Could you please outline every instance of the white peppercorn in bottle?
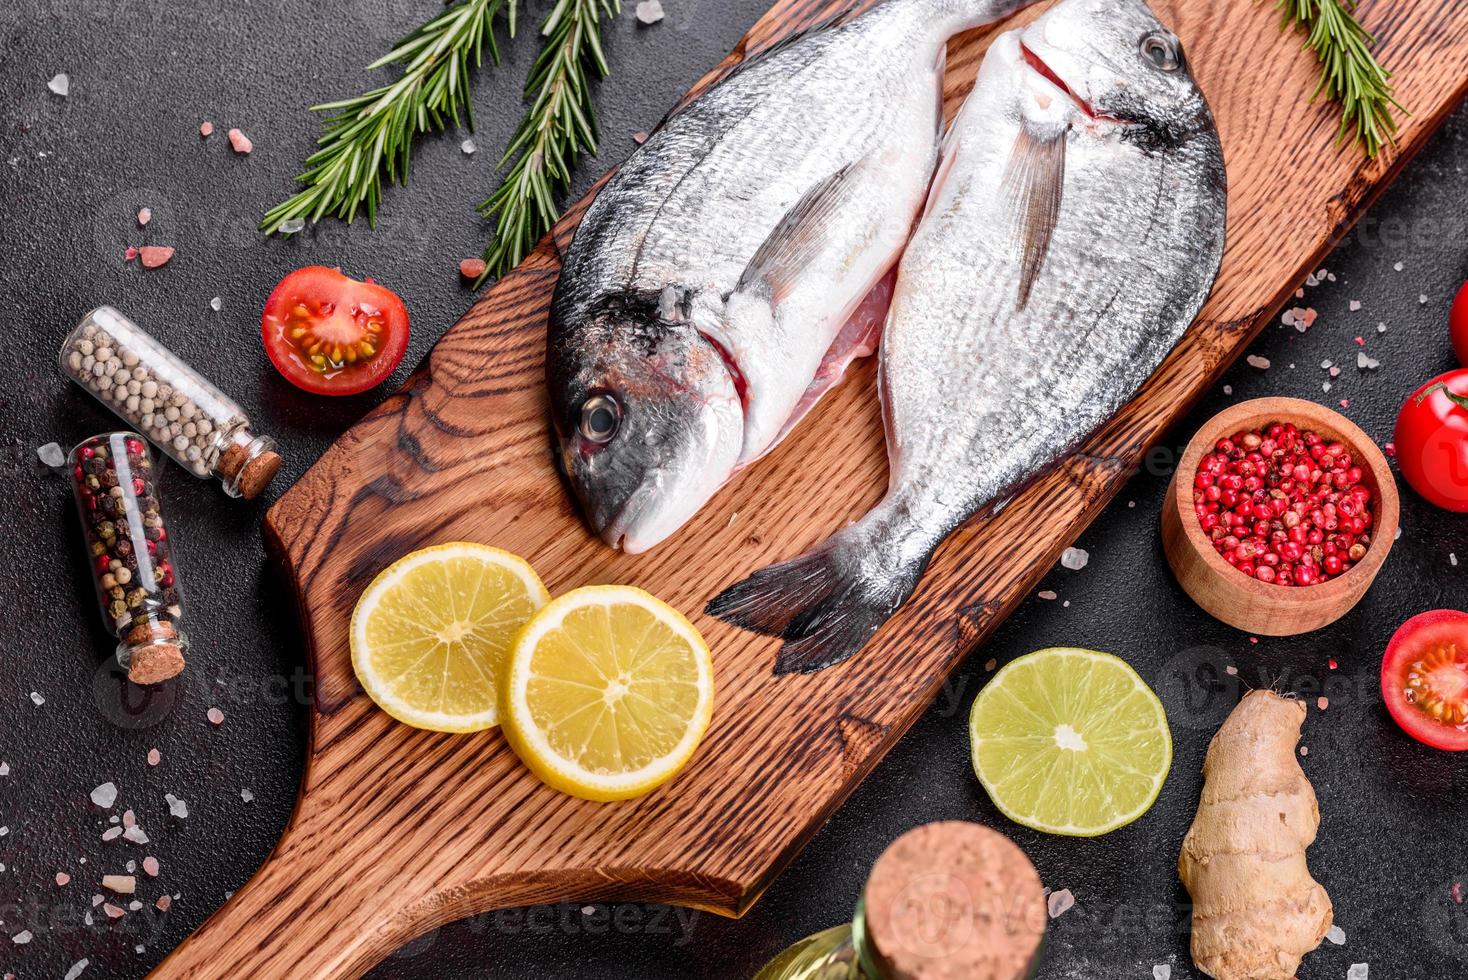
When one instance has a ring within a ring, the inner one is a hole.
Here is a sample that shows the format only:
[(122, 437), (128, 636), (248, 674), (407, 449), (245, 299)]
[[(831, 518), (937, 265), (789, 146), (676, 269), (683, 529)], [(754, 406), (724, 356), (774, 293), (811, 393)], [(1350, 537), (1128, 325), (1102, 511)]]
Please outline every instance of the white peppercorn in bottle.
[(271, 438), (254, 435), (247, 414), (190, 366), (114, 308), (102, 306), (88, 314), (65, 339), (58, 360), (62, 371), (137, 429), (148, 440), (198, 478), (217, 477), (228, 495), (250, 499), (258, 495), (278, 471), (281, 461)]

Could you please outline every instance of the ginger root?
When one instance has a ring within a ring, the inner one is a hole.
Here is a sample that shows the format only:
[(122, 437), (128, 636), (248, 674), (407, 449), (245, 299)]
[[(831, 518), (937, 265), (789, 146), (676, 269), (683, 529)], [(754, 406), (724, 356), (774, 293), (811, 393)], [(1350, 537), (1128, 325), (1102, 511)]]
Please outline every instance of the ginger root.
[(1191, 951), (1196, 967), (1215, 980), (1291, 980), (1305, 955), (1317, 948), (1332, 923), (1332, 904), (1326, 892), (1311, 876), (1304, 856), (1320, 825), (1315, 792), (1297, 761), (1296, 749), (1307, 710), (1303, 704), (1262, 689), (1248, 694), (1228, 717), (1209, 745), (1203, 768), (1205, 782), (1197, 815), (1184, 841), (1178, 871), (1193, 900)]

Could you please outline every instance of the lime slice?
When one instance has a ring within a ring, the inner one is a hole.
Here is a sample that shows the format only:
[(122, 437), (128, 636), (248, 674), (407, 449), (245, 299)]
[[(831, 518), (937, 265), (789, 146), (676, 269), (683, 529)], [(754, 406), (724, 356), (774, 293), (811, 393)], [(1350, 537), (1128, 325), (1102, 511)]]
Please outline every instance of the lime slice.
[(997, 807), (1013, 821), (1036, 830), (1059, 835), (1089, 837), (1108, 833), (1135, 821), (1153, 805), (1164, 783), (1172, 760), (1172, 744), (1165, 712), (1154, 692), (1128, 664), (1113, 655), (1074, 648), (1050, 648), (1022, 656), (1001, 669), (981, 691), (972, 708), (970, 722), (973, 762), (978, 778)]

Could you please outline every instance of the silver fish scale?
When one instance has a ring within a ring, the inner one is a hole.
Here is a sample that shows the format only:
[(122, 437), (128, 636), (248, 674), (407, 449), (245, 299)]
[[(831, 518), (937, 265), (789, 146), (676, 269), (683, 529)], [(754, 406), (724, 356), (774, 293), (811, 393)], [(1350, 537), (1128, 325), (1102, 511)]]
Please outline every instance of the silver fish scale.
[[(844, 26), (814, 35), (751, 64), (672, 117), (625, 165), (591, 205), (564, 264), (556, 318), (569, 325), (602, 296), (629, 291), (659, 291), (668, 284), (725, 295), (734, 289), (755, 252), (803, 193), (848, 164), (885, 150), (899, 166), (872, 172), (860, 194), (880, 195), (899, 211), (904, 198), (920, 198), (936, 148), (936, 83), (932, 64), (946, 34), (943, 25), (913, 14), (936, 0), (893, 0)], [(852, 226), (871, 223), (862, 209), (852, 208)]]
[(1021, 251), (1013, 233), (1010, 203), (1000, 189), (1021, 124), (1013, 106), (1013, 88), (997, 86), (974, 94), (954, 129), (961, 152), (933, 208), (906, 253), (882, 351), (882, 391), (887, 417), (893, 503), (912, 515), (892, 532), (917, 535), (930, 546), (975, 512), (1054, 463), (1130, 399), (1181, 337), (1211, 287), (1221, 245), (1224, 207), (1217, 138), (1204, 133), (1176, 152), (1147, 153), (1111, 134), (1099, 138), (1077, 127), (1067, 133), (1062, 207), (1041, 273), (1024, 310), (1016, 310)]

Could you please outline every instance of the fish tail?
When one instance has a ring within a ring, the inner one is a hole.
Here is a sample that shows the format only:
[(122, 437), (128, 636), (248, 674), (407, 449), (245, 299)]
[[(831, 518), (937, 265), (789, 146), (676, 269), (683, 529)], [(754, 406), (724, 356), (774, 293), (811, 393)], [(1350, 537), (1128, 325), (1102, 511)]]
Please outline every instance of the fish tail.
[(893, 553), (875, 544), (876, 526), (870, 517), (844, 530), (804, 555), (758, 571), (723, 591), (708, 603), (705, 612), (745, 629), (786, 639), (775, 665), (776, 674), (815, 672), (845, 660), (858, 652), (913, 592), (928, 563), (931, 550), (898, 562), (880, 559)]

